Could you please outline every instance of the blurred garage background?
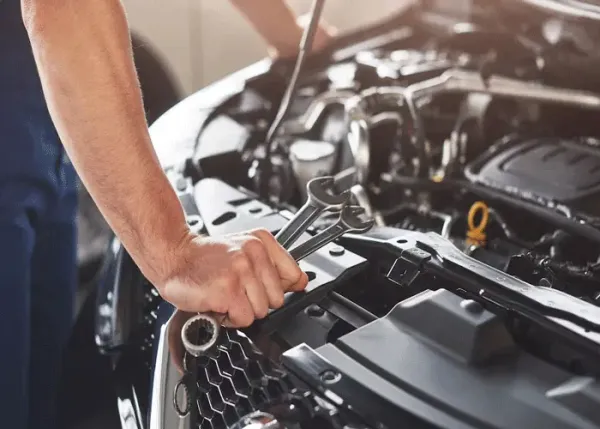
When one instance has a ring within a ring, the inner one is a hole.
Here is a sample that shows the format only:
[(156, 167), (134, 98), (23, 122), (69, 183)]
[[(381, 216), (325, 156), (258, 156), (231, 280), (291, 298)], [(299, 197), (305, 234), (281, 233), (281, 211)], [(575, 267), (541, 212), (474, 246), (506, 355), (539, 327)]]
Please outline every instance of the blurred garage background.
[[(226, 0), (124, 0), (133, 33), (141, 38), (144, 44), (162, 58), (174, 75), (177, 86), (181, 88), (184, 94), (188, 94), (228, 74), (264, 57), (266, 52), (264, 43), (232, 5)], [(397, 10), (407, 0), (327, 0), (323, 15), (325, 20), (343, 32), (378, 20)], [(308, 13), (312, 0), (288, 0), (288, 4), (299, 14)]]

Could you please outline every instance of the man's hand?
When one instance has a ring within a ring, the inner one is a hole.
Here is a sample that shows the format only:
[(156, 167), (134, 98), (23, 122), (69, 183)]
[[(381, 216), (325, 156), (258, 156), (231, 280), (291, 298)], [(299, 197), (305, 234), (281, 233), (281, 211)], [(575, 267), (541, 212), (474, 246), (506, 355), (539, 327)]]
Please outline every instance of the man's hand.
[(247, 233), (216, 238), (188, 235), (168, 259), (171, 265), (163, 279), (158, 279), (153, 282), (163, 297), (181, 310), (197, 312), (213, 312), (226, 315), (226, 324), (235, 327), (245, 327), (268, 314), (269, 308), (274, 309), (283, 306), (284, 292), (304, 290), (308, 281), (307, 275), (301, 271), (297, 264), (267, 230), (255, 230)]
[[(273, 58), (287, 58), (296, 56), (304, 27), (308, 23), (310, 16), (304, 15), (298, 19), (284, 0), (231, 0), (232, 4), (241, 12), (268, 45), (269, 56)], [(313, 42), (312, 51), (319, 51), (328, 45), (335, 35), (335, 29), (321, 21)]]

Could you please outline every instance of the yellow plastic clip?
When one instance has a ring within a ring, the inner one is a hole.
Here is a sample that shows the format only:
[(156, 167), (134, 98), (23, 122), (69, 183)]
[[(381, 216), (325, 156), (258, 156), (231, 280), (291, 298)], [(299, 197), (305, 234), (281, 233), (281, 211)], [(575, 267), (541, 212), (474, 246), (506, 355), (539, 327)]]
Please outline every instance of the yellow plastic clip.
[[(489, 221), (489, 210), (487, 205), (481, 201), (476, 201), (471, 207), (468, 213), (467, 223), (468, 225), (467, 237), (466, 242), (470, 245), (476, 245), (483, 246), (486, 242), (486, 235), (485, 231)], [(478, 224), (474, 224), (477, 218), (479, 218)]]

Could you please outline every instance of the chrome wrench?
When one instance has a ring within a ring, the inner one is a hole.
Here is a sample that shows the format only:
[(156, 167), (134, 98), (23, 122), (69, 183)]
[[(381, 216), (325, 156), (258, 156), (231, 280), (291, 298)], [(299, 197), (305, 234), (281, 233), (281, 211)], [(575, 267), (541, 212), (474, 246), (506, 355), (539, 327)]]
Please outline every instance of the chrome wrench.
[(297, 261), (299, 261), (313, 253), (329, 243), (337, 239), (347, 232), (362, 233), (366, 232), (371, 229), (375, 222), (374, 219), (362, 220), (359, 216), (365, 213), (365, 208), (357, 206), (346, 206), (342, 209), (338, 221), (324, 230), (299, 245), (290, 251), (290, 255)]
[[(324, 211), (336, 212), (343, 211), (352, 194), (348, 191), (336, 195), (329, 190), (333, 188), (334, 182), (334, 177), (321, 177), (310, 180), (307, 186), (308, 199), (305, 204), (276, 235), (276, 239), (284, 248), (288, 249)], [(221, 328), (221, 323), (214, 314), (205, 313), (194, 316), (187, 321), (182, 330), (181, 335), (185, 350), (191, 355), (197, 357), (207, 352), (216, 344)], [(304, 245), (299, 246), (302, 258), (307, 256), (344, 233), (344, 231), (328, 241), (324, 241), (319, 247), (306, 251)], [(349, 214), (344, 217), (347, 224), (358, 224), (359, 220), (350, 219)], [(320, 236), (320, 234), (308, 240), (311, 241)], [(351, 231), (359, 232), (358, 229), (346, 229)], [(330, 231), (331, 227), (323, 231)]]
[(286, 249), (290, 247), (324, 211), (334, 212), (340, 212), (348, 202), (351, 195), (349, 191), (345, 191), (340, 194), (335, 194), (331, 192), (334, 184), (334, 177), (319, 177), (308, 182), (307, 187), (308, 198), (306, 203), (300, 208), (290, 220), (279, 232), (275, 237), (280, 244)]

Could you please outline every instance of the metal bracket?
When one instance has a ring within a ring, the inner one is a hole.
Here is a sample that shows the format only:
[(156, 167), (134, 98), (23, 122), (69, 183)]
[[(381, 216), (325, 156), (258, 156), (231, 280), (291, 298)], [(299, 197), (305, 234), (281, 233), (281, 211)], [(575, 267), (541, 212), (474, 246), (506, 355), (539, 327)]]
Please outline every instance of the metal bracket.
[[(584, 301), (555, 289), (533, 285), (507, 274), (466, 255), (449, 241), (434, 233), (424, 233), (397, 229), (395, 238), (390, 238), (389, 234), (382, 238), (373, 233), (346, 237), (344, 243), (351, 249), (356, 242), (357, 247), (374, 246), (387, 248), (390, 253), (400, 255), (388, 275), (391, 280), (402, 285), (411, 284), (420, 273), (427, 273), (444, 280), (439, 287), (447, 288), (453, 285), (496, 306), (510, 310), (554, 332), (577, 342), (582, 346), (595, 353), (600, 353), (600, 308)], [(413, 248), (424, 252), (415, 254)]]
[(402, 251), (400, 257), (396, 259), (387, 276), (389, 279), (403, 287), (410, 287), (414, 281), (418, 277), (421, 272), (423, 264), (431, 259), (431, 255), (423, 250), (416, 248), (412, 248)]

